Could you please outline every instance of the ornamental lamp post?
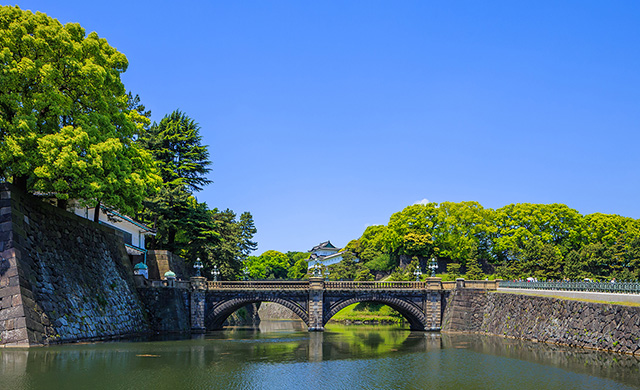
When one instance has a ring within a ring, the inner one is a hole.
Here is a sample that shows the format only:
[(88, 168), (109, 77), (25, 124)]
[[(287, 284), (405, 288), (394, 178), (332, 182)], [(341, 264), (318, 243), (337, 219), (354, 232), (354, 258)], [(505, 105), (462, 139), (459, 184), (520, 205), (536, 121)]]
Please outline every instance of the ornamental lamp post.
[(316, 263), (313, 267), (312, 273), (314, 277), (322, 277), (322, 266), (318, 263), (320, 262), (316, 262)]
[(200, 258), (197, 258), (197, 259), (193, 266), (196, 270), (196, 277), (201, 277), (201, 270), (203, 267), (203, 263), (202, 263)]
[(422, 274), (421, 270), (420, 270), (419, 266), (415, 269), (414, 274), (416, 277), (416, 282), (418, 282), (420, 281), (420, 277)]
[(431, 271), (431, 277), (435, 277), (435, 273), (438, 266), (437, 261), (434, 256), (434, 258), (432, 258), (428, 267)]
[(249, 278), (250, 271), (249, 270), (247, 266), (246, 265), (243, 269), (243, 280), (247, 281)]
[(213, 275), (213, 279), (216, 283), (218, 280), (218, 275), (220, 275), (220, 271), (218, 270), (217, 265), (214, 265), (214, 267), (212, 271), (211, 270), (212, 277)]

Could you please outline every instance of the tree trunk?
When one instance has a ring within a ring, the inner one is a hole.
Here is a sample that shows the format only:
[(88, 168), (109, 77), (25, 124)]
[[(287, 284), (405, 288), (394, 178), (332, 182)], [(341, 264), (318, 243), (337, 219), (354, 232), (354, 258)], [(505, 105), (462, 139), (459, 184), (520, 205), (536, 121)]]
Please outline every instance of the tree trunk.
[(101, 206), (101, 202), (99, 199), (98, 202), (94, 210), (94, 222), (99, 222), (99, 218)]
[(173, 252), (174, 250), (173, 246), (175, 242), (176, 232), (177, 234), (176, 229), (170, 228), (168, 230), (167, 245), (167, 249)]
[(68, 205), (68, 200), (66, 199), (57, 199), (57, 207), (62, 209), (66, 210)]
[(17, 187), (19, 189), (25, 192), (27, 191), (27, 186), (28, 176), (24, 175), (14, 175), (13, 178), (13, 185)]

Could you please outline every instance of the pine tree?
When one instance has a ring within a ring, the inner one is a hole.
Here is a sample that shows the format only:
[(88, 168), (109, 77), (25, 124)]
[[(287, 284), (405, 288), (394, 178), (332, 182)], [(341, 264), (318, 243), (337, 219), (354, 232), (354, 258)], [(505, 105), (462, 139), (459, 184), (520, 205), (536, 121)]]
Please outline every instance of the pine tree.
[(161, 120), (159, 124), (154, 123), (147, 132), (142, 135), (140, 142), (143, 147), (151, 152), (158, 164), (163, 182), (172, 186), (183, 185), (190, 191), (200, 191), (204, 185), (210, 184), (212, 180), (206, 179), (206, 174), (210, 172), (208, 166), (212, 164), (209, 160), (209, 153), (206, 145), (201, 144), (202, 138), (199, 133), (200, 127), (195, 121), (180, 111), (176, 110)]

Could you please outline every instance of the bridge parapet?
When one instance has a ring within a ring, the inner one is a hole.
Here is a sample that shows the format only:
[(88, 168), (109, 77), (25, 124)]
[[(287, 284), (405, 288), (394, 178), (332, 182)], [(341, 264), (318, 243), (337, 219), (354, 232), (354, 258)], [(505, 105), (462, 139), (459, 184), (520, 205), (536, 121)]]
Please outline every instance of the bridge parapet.
[[(204, 320), (193, 319), (194, 330), (207, 329), (221, 329), (226, 318), (237, 309), (247, 304), (266, 301), (278, 303), (288, 308), (298, 315), (307, 325), (310, 331), (323, 331), (325, 325), (337, 312), (351, 304), (363, 302), (374, 302), (389, 305), (405, 317), (413, 330), (439, 330), (442, 322), (442, 313), (447, 298), (455, 289), (486, 290), (493, 290), (497, 288), (499, 281), (466, 281), (460, 278), (454, 282), (442, 282), (441, 278), (431, 277), (423, 281), (326, 281), (320, 277), (312, 277), (308, 280), (290, 281), (203, 281), (202, 291), (194, 288), (192, 294), (198, 294), (198, 301), (192, 301), (192, 307), (198, 307), (197, 315)], [(206, 301), (205, 309), (201, 309), (201, 299)]]
[(341, 290), (356, 289), (408, 289), (425, 289), (426, 285), (425, 282), (408, 281), (328, 281), (324, 283), (325, 289), (337, 289)]
[(309, 281), (208, 281), (207, 286), (209, 290), (271, 290), (289, 290), (294, 289), (305, 290), (309, 288)]

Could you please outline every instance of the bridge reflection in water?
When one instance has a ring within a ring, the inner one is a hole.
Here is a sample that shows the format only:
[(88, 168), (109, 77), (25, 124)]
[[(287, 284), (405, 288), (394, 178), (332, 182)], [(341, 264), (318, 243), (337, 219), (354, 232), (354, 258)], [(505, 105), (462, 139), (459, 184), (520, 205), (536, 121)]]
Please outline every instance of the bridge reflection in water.
[[(306, 333), (298, 321), (274, 322), (266, 321), (257, 329), (230, 327), (227, 331), (208, 333), (197, 338), (172, 341), (85, 344), (57, 346), (24, 350), (0, 349), (0, 387), (15, 389), (82, 388), (174, 388), (280, 388), (297, 385), (303, 389), (309, 374), (316, 380), (324, 380), (328, 388), (340, 388), (350, 384), (358, 388), (373, 388), (382, 381), (392, 381), (395, 385), (386, 388), (418, 388), (432, 384), (439, 388), (459, 388), (459, 384), (473, 385), (475, 379), (482, 378), (482, 388), (558, 388), (578, 388), (581, 384), (608, 385), (599, 388), (637, 388), (640, 361), (637, 357), (486, 336), (411, 332), (399, 326), (349, 326), (330, 324), (324, 332)], [(596, 378), (605, 378), (630, 387), (611, 386), (611, 382), (599, 382)], [(509, 382), (510, 387), (499, 386)], [(444, 386), (453, 381), (454, 386)]]

